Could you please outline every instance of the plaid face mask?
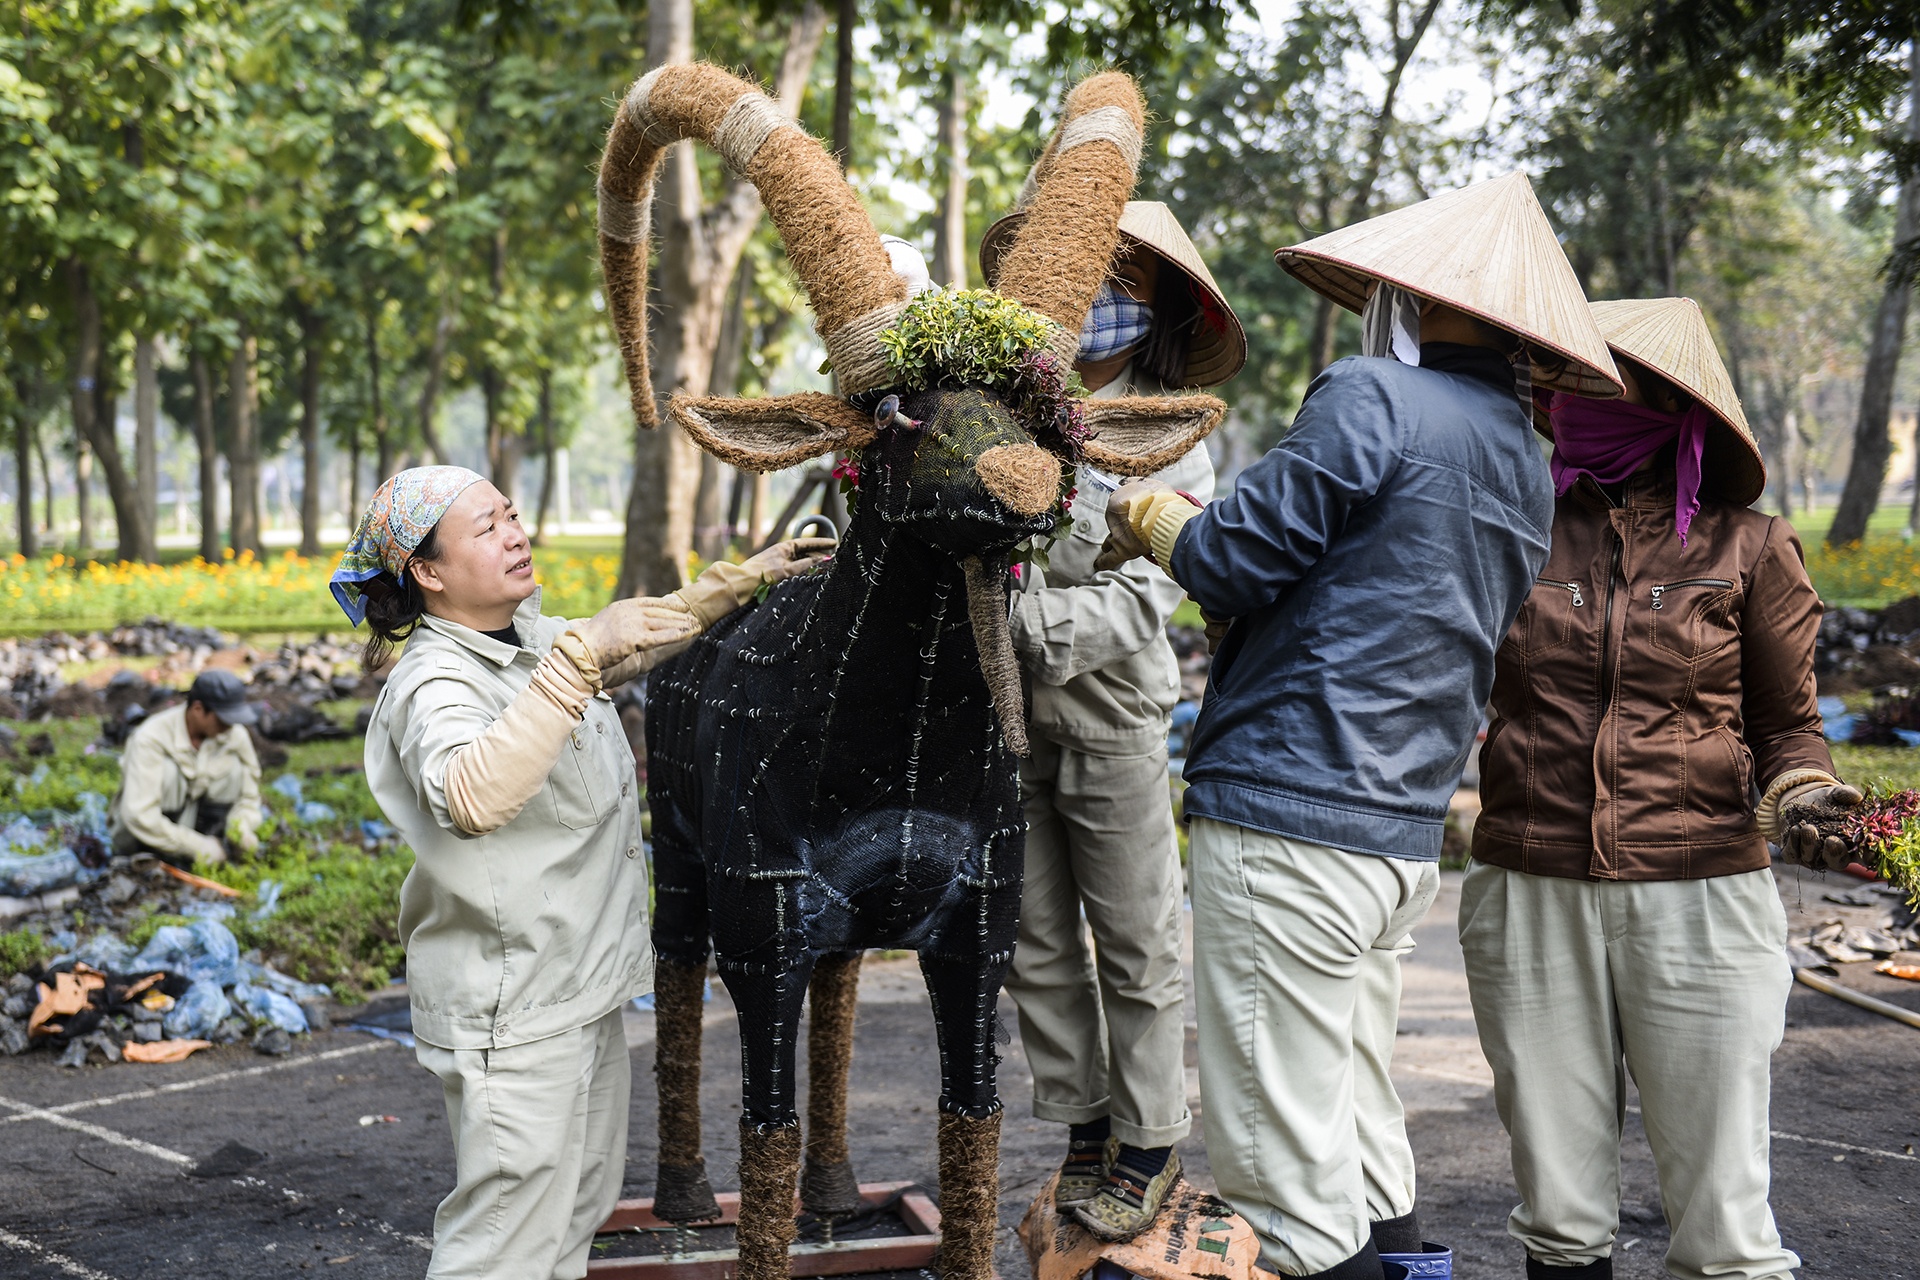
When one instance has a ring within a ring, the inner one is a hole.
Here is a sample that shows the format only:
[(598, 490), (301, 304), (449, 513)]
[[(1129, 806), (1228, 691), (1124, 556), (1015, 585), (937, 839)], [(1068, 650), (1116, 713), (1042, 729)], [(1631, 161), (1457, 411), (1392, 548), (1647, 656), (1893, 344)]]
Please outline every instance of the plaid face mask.
[(1102, 283), (1080, 332), (1078, 359), (1089, 362), (1104, 361), (1136, 347), (1145, 340), (1152, 323), (1153, 312), (1151, 307), (1113, 289), (1110, 284)]

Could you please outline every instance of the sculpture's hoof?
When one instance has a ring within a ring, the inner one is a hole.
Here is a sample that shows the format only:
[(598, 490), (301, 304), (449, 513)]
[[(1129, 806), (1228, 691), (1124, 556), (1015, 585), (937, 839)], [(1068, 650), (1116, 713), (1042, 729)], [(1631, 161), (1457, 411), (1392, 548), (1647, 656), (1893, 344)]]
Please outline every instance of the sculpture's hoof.
[(653, 1211), (656, 1216), (668, 1222), (682, 1224), (716, 1220), (722, 1215), (705, 1172), (704, 1159), (692, 1166), (659, 1165)]
[(844, 1217), (864, 1209), (865, 1205), (850, 1161), (823, 1163), (809, 1159), (804, 1163), (800, 1184), (800, 1197), (803, 1208), (812, 1214), (823, 1217)]

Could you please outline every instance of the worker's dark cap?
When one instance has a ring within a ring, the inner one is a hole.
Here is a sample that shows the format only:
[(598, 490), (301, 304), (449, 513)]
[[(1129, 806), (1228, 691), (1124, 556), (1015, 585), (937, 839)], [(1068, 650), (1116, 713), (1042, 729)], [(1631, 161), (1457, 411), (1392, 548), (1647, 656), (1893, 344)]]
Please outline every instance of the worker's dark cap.
[(223, 670), (209, 670), (203, 672), (195, 679), (188, 693), (188, 701), (201, 703), (227, 725), (251, 725), (257, 722), (258, 713), (246, 697), (246, 687), (233, 673)]

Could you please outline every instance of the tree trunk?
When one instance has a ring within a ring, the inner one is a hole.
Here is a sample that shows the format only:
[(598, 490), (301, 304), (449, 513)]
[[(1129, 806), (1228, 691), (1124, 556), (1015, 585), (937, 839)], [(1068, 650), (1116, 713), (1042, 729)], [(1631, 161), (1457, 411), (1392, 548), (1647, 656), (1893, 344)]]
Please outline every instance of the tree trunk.
[[(626, 531), (617, 594), (663, 594), (685, 583), (692, 544), (700, 469), (698, 450), (670, 420), (665, 403), (676, 392), (702, 392), (709, 384), (728, 288), (763, 207), (751, 183), (729, 177), (715, 208), (704, 208), (696, 159), (689, 143), (674, 145), (664, 159), (653, 221), (660, 231), (658, 302), (652, 334), (652, 365), (661, 425), (655, 430), (636, 428), (634, 471), (627, 504)], [(787, 117), (796, 116), (826, 25), (825, 11), (810, 0), (792, 22), (774, 97)], [(693, 37), (692, 0), (657, 0), (649, 14), (648, 68), (691, 60)]]
[[(445, 465), (449, 459), (439, 439), (436, 422), (438, 401), (443, 379), (448, 343), (456, 319), (450, 290), (436, 323), (429, 347), (424, 381), (418, 407), (419, 434), (435, 464)], [(393, 449), (383, 429), (378, 438), (381, 446), (381, 483), (392, 475)]]
[(22, 380), (16, 379), (16, 391), (20, 409), (15, 425), (14, 442), (18, 499), (16, 506), (19, 553), (27, 558), (38, 554), (38, 530), (34, 521), (33, 468), (40, 401), (40, 370), (31, 366)]
[(200, 557), (211, 563), (221, 560), (218, 459), (214, 423), (214, 389), (211, 368), (204, 354), (196, 349), (189, 360), (195, 388), (195, 440), (198, 456), (198, 485), (200, 505)]
[(229, 363), (229, 429), (230, 545), (236, 555), (248, 552), (259, 558), (262, 550), (260, 540), (257, 340), (243, 321), (240, 337)]
[(150, 561), (157, 559), (158, 405), (157, 360), (156, 345), (152, 335), (142, 335), (135, 339), (135, 411), (134, 484), (141, 544), (137, 548), (139, 560)]
[[(503, 412), (507, 388), (505, 375), (490, 359), (483, 368), (481, 378), (484, 414), (484, 433), (490, 477), (498, 490), (511, 499), (516, 484), (518, 465), (524, 450), (524, 440), (508, 430)], [(490, 280), (493, 304), (498, 307), (504, 295), (508, 238), (506, 228), (502, 226), (496, 230), (491, 243)]]
[(90, 554), (96, 539), (92, 517), (92, 474), (93, 458), (84, 439), (75, 439), (74, 470), (77, 513), (76, 556), (84, 557)]
[[(95, 295), (93, 278), (76, 256), (66, 260), (67, 295), (73, 304), (73, 428), (82, 452), (75, 455), (75, 484), (81, 484), (84, 456), (95, 452), (108, 473), (108, 494), (113, 500), (113, 523), (119, 536), (119, 556), (125, 560), (152, 560), (152, 526), (140, 533), (140, 503), (113, 434), (113, 400), (106, 396), (106, 413), (102, 413), (102, 369), (100, 365), (100, 297)], [(91, 503), (84, 498), (81, 502), (81, 550), (91, 551), (94, 540)]]
[(33, 446), (42, 482), (42, 499), (40, 531), (46, 540), (58, 541), (54, 534), (54, 504), (55, 490), (54, 477), (47, 452), (44, 435), (36, 431), (33, 437)]
[[(1870, 332), (1851, 459), (1840, 502), (1825, 544), (1838, 548), (1862, 540), (1878, 503), (1891, 451), (1889, 421), (1913, 287), (1910, 274), (1899, 269), (1904, 250), (1920, 233), (1920, 172), (1909, 172), (1900, 184), (1893, 238), (1894, 252), (1887, 271), (1887, 282)], [(1920, 145), (1920, 39), (1910, 43), (1908, 139)]]
[(956, 29), (951, 35), (947, 65), (942, 77), (942, 90), (938, 113), (937, 143), (943, 174), (942, 191), (936, 216), (934, 255), (930, 273), (935, 281), (955, 289), (966, 288), (968, 273), (968, 242), (966, 220), (968, 169), (966, 77), (958, 62), (962, 32)]
[[(745, 313), (749, 282), (747, 273), (736, 271), (718, 337), (707, 393), (712, 396), (731, 396), (738, 393), (747, 327)], [(709, 455), (703, 455), (695, 515), (696, 535), (695, 549), (701, 558), (709, 562), (725, 557), (732, 530), (730, 524), (722, 518), (722, 501), (734, 469)]]
[(838, 0), (836, 19), (836, 54), (832, 133), (832, 148), (844, 172), (850, 170), (853, 163), (852, 140), (852, 112), (854, 93), (855, 61), (853, 36), (858, 23), (858, 0)]
[(552, 415), (552, 372), (543, 368), (540, 375), (537, 403), (537, 420), (540, 430), (540, 441), (544, 465), (532, 540), (535, 545), (544, 545), (546, 528), (555, 490), (555, 448)]
[[(377, 307), (367, 311), (365, 335), (369, 382), (369, 400), (372, 419), (371, 425), (376, 445), (378, 485), (392, 475), (394, 444), (390, 437), (382, 396), (381, 366), (377, 330)], [(359, 503), (356, 496), (352, 518), (357, 521), (360, 514)], [(356, 464), (353, 487), (357, 495), (359, 476)]]
[(298, 311), (302, 345), (301, 412), (300, 434), (303, 478), (300, 505), (300, 535), (299, 555), (316, 558), (321, 552), (320, 539), (322, 476), (320, 456), (320, 408), (321, 368), (324, 322), (315, 310), (302, 303)]

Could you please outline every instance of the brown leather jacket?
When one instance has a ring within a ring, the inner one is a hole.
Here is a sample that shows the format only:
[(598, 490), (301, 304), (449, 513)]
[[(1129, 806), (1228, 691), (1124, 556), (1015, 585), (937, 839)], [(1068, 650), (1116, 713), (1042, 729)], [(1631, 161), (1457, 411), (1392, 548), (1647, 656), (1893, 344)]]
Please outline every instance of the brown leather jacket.
[(1793, 768), (1833, 769), (1815, 704), (1814, 643), (1823, 609), (1806, 573), (1799, 539), (1786, 521), (1724, 503), (1704, 501), (1683, 548), (1675, 535), (1673, 475), (1635, 475), (1617, 505), (1595, 484), (1584, 480), (1557, 502), (1548, 564), (1497, 654), (1491, 723), (1481, 755), (1481, 812), (1472, 839), (1472, 856), (1491, 865), (1542, 875), (1596, 880), (1663, 880), (1711, 877), (1766, 868), (1771, 859), (1753, 818), (1755, 792)]

